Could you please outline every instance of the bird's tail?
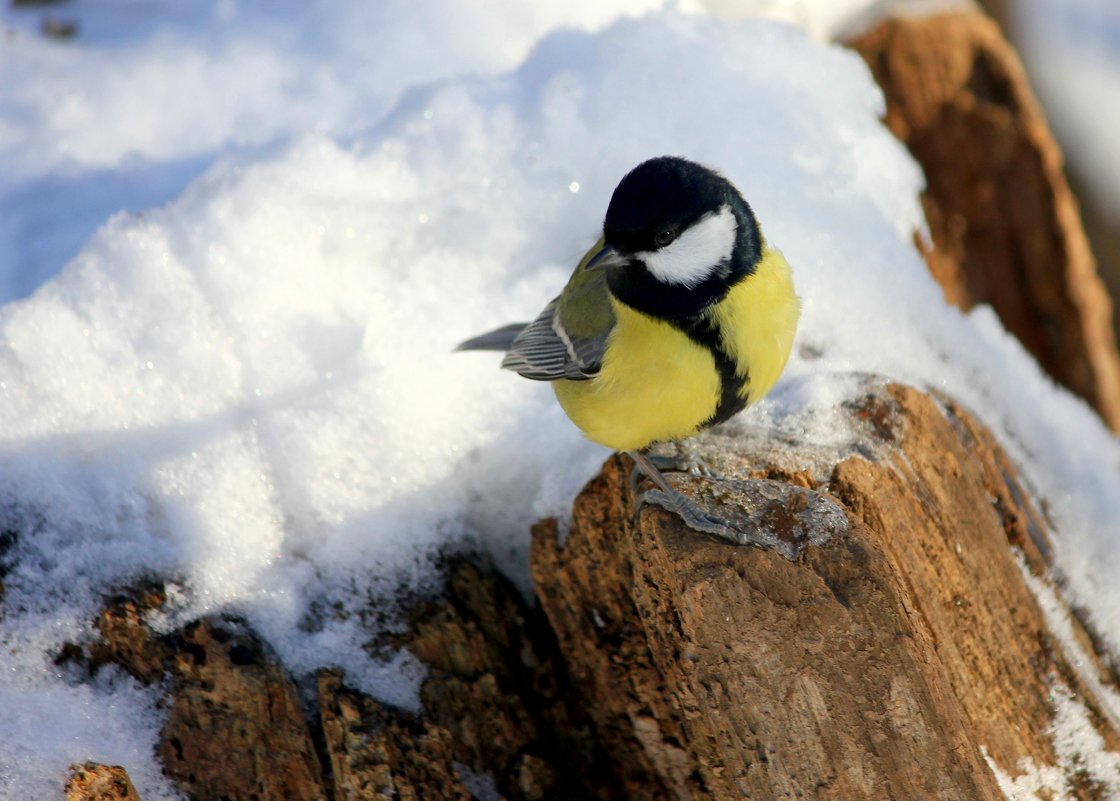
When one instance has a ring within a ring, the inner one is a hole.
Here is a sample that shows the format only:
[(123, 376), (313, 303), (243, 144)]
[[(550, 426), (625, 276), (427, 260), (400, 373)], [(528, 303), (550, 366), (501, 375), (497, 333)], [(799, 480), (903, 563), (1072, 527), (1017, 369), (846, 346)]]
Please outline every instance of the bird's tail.
[(489, 332), (471, 338), (459, 344), (455, 350), (459, 351), (466, 350), (483, 350), (508, 351), (514, 340), (529, 323), (513, 323)]

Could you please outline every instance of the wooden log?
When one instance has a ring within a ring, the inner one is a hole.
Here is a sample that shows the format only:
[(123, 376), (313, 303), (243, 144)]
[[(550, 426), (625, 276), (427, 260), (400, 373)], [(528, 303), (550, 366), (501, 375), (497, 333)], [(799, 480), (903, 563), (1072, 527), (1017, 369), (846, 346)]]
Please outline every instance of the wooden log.
[(645, 776), (619, 776), (599, 744), (586, 712), (573, 697), (546, 621), (484, 557), (459, 555), (443, 560), (443, 587), (435, 593), (411, 597), (406, 628), (377, 645), (392, 650), (403, 646), (424, 663), (428, 673), (420, 688), (420, 713), (391, 708), (347, 685), (340, 671), (326, 669), (317, 676), (312, 712), (319, 725), (309, 725), (295, 687), (273, 655), (243, 622), (212, 617), (159, 636), (145, 622), (148, 613), (166, 601), (159, 586), (142, 585), (111, 600), (96, 622), (102, 637), (90, 644), (67, 646), (59, 658), (95, 672), (105, 664), (118, 664), (142, 682), (167, 686), (169, 710), (157, 750), (167, 773), (191, 799), (333, 799), (339, 801), (398, 798), (449, 801), (499, 797), (517, 801), (608, 801), (630, 797), (622, 787), (645, 787)]
[[(1044, 570), (1047, 528), (1008, 459), (988, 432), (959, 406), (895, 385), (870, 394), (850, 409), (852, 426), (863, 433), (852, 452), (827, 466), (817, 452), (784, 443), (781, 463), (753, 457), (733, 439), (708, 434), (698, 445), (724, 475), (739, 481), (785, 478), (792, 492), (772, 497), (795, 513), (805, 508), (802, 486), (843, 509), (845, 525), (829, 521), (830, 535), (791, 560), (772, 549), (745, 547), (686, 529), (672, 514), (647, 506), (635, 525), (627, 461), (615, 456), (576, 501), (571, 532), (560, 546), (554, 522), (535, 530), (532, 563), (539, 594), (574, 679), (613, 758), (657, 778), (656, 795), (677, 799), (1002, 799), (996, 768), (1011, 777), (1020, 764), (1057, 765), (1060, 760), (1049, 732), (1055, 716), (1051, 694), (1062, 687), (1083, 701), (1109, 750), (1120, 746), (1116, 724), (1098, 690), (1105, 668), (1092, 656), (1065, 654), (1023, 575)], [(690, 477), (681, 486), (699, 492), (719, 485)], [(1071, 797), (1093, 798), (1087, 789)]]
[[(536, 526), (531, 564), (550, 630), (503, 579), (475, 561), (451, 560), (443, 593), (418, 601), (409, 628), (388, 646), (406, 646), (428, 666), (420, 715), (387, 708), (344, 684), (338, 672), (323, 672), (317, 686), (318, 728), (306, 725), (292, 685), (257, 639), (239, 623), (210, 619), (157, 638), (145, 627), (143, 611), (162, 597), (149, 588), (115, 602), (101, 618), (102, 641), (88, 647), (90, 669), (113, 660), (150, 683), (169, 673), (170, 711), (159, 749), (169, 774), (194, 798), (450, 799), (486, 797), (526, 801), (578, 799), (1000, 799), (1015, 786), (1050, 788), (1052, 798), (1100, 799), (1113, 784), (1099, 772), (1120, 750), (1114, 677), (1093, 651), (1094, 641), (1047, 583), (1048, 524), (993, 436), (953, 402), (903, 387), (871, 383), (864, 397), (846, 407), (851, 443), (830, 453), (761, 431), (713, 431), (690, 443), (726, 480), (681, 479), (682, 485), (732, 516), (748, 515), (774, 533), (775, 549), (751, 548), (687, 530), (675, 516), (649, 506), (635, 522), (627, 461), (615, 456), (581, 494), (563, 546), (554, 521)], [(1095, 752), (1073, 752), (1061, 723), (1072, 714), (1099, 743)]]
[[(1099, 186), (1094, 187), (1090, 172), (1099, 169), (1090, 156), (1081, 156), (1068, 146), (1077, 144), (1070, 136), (1068, 142), (1061, 141), (1067, 136), (1060, 121), (1055, 126), (1055, 135), (1068, 156), (1068, 176), (1072, 191), (1077, 200), (1086, 234), (1097, 263), (1097, 270), (1113, 301), (1113, 330), (1120, 326), (1120, 311), (1115, 299), (1120, 296), (1120, 212), (1102, 193)], [(1015, 3), (1008, 0), (984, 0), (981, 5), (998, 24), (1012, 44), (1019, 48), (1023, 40), (1014, 7)], [(1033, 64), (1029, 52), (1023, 56), (1028, 72), (1033, 74), (1037, 82), (1037, 65)], [(1053, 101), (1043, 89), (1040, 99), (1044, 107)]]

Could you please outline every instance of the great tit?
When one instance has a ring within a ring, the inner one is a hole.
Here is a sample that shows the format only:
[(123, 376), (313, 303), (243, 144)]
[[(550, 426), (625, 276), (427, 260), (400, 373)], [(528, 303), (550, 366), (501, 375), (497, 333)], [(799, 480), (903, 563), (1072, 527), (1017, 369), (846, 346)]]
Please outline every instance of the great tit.
[(664, 156), (643, 162), (622, 178), (608, 205), (601, 237), (580, 262), (563, 290), (532, 323), (515, 323), (461, 343), (459, 350), (506, 350), (501, 366), (531, 379), (550, 381), (561, 407), (590, 440), (630, 454), (639, 469), (661, 489), (644, 492), (640, 502), (653, 502), (676, 513), (692, 528), (722, 534), (728, 523), (705, 512), (669, 484), (643, 450), (652, 443), (683, 439), (724, 421), (762, 397), (775, 383), (788, 360), (801, 308), (788, 263), (779, 251), (768, 247), (753, 212), (738, 190), (718, 172), (683, 158)]

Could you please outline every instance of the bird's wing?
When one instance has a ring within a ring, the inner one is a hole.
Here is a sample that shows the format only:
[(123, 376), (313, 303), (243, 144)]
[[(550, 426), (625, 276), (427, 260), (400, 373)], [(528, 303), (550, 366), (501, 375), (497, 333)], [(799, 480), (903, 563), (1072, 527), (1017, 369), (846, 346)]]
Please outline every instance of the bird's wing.
[(605, 247), (601, 238), (583, 257), (560, 296), (551, 301), (533, 322), (511, 324), (468, 340), (458, 345), (457, 350), (507, 350), (501, 367), (513, 370), (530, 379), (551, 381), (560, 379), (586, 380), (597, 374), (602, 364), (608, 337), (614, 325), (614, 315), (605, 274), (600, 270), (585, 269)]
[(526, 378), (537, 380), (587, 380), (599, 372), (606, 344), (606, 332), (601, 336), (577, 336), (568, 331), (561, 320), (560, 307), (563, 295), (550, 302), (537, 318), (523, 329), (513, 341), (502, 363), (503, 368), (514, 370)]

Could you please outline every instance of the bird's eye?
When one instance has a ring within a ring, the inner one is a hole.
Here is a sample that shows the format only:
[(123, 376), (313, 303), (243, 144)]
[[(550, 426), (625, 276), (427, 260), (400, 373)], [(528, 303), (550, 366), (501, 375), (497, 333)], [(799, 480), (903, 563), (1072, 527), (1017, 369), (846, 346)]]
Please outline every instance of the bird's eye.
[(654, 241), (658, 247), (663, 247), (671, 243), (677, 237), (677, 229), (674, 227), (667, 227), (660, 230), (655, 234)]

